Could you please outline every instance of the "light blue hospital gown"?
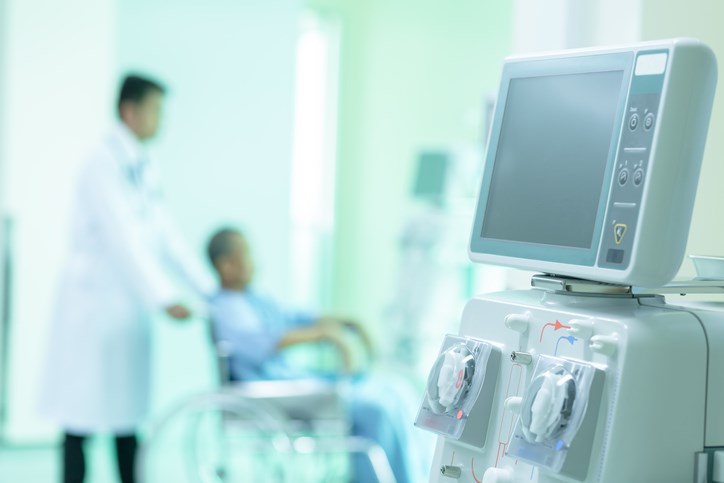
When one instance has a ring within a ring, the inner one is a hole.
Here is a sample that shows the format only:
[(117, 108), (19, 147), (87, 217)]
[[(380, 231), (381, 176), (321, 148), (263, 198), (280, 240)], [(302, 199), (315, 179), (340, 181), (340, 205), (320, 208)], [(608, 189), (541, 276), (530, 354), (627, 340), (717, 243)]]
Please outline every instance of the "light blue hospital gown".
[[(313, 324), (318, 318), (313, 314), (285, 310), (272, 300), (251, 291), (235, 291), (223, 290), (211, 298), (211, 313), (216, 337), (231, 344), (231, 372), (235, 379), (245, 381), (280, 379), (308, 378), (315, 375), (301, 369), (292, 367), (276, 349), (278, 341), (288, 330)], [(354, 383), (343, 396), (351, 419), (353, 434), (373, 439), (385, 450), (398, 483), (412, 483), (409, 449), (411, 442), (407, 425), (409, 417), (396, 394), (395, 388), (373, 380), (362, 380)], [(367, 461), (356, 457), (354, 463), (356, 481), (360, 483), (373, 483), (377, 481)]]

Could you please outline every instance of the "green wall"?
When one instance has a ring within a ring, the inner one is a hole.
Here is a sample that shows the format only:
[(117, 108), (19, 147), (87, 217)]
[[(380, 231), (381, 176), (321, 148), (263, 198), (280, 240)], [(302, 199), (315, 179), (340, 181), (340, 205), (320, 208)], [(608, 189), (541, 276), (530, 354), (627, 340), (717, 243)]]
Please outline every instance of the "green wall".
[(46, 361), (46, 346), (51, 343), (48, 327), (56, 301), (56, 288), (71, 224), (70, 212), (74, 175), (90, 144), (104, 133), (111, 110), (115, 78), (115, 0), (74, 0), (70, 2), (57, 2), (53, 0), (6, 0), (0, 21), (0, 37), (4, 40), (0, 92), (5, 101), (0, 108), (3, 132), (0, 153), (2, 168), (0, 179), (0, 214), (12, 220), (13, 230), (7, 235), (12, 248), (12, 274), (10, 287), (9, 359), (8, 381), (0, 381), (8, 392), (8, 420), (5, 435), (10, 440), (27, 440), (47, 437), (47, 422), (37, 414)]
[[(724, 256), (724, 224), (719, 220), (718, 211), (724, 204), (724, 191), (721, 184), (724, 179), (724, 136), (720, 135), (724, 127), (724, 100), (721, 69), (709, 131), (687, 250), (687, 254), (700, 254)], [(724, 61), (724, 32), (721, 20), (724, 16), (724, 2), (708, 0), (645, 0), (643, 4), (642, 23), (642, 40), (649, 40), (672, 37), (694, 37), (705, 41), (714, 51), (718, 58), (720, 67)], [(692, 276), (694, 271), (690, 261), (684, 260), (681, 272), (681, 276)]]
[(390, 303), (396, 281), (400, 230), (410, 209), (410, 191), (416, 154), (420, 149), (481, 143), (480, 121), (485, 97), (497, 87), (500, 64), (511, 48), (512, 5), (508, 2), (457, 1), (453, 7), (446, 3), (428, 0), (375, 0), (351, 2), (328, 0), (309, 0), (308, 5), (316, 11), (338, 16), (342, 23), (335, 251), (333, 304), (337, 310), (352, 314), (380, 327), (385, 306)]
[[(289, 263), (290, 203), (294, 68), (299, 5), (297, 0), (212, 1), (192, 0), (122, 0), (118, 10), (119, 36), (118, 63), (119, 73), (138, 69), (156, 76), (169, 84), (169, 90), (162, 133), (151, 147), (160, 165), (165, 199), (169, 211), (186, 241), (205, 262), (204, 247), (211, 234), (222, 225), (238, 226), (248, 232), (257, 262), (256, 287), (282, 300), (288, 297)], [(214, 384), (209, 333), (204, 321), (198, 318), (191, 323), (177, 324), (161, 319), (154, 327), (153, 410), (158, 415), (184, 397)]]

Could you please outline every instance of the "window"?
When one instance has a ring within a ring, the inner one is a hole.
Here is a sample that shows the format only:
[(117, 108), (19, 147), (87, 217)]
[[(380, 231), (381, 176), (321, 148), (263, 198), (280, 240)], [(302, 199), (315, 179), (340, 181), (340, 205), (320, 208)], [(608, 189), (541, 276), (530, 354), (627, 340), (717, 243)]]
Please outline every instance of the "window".
[(314, 14), (304, 14), (302, 18), (297, 50), (297, 54), (291, 188), (291, 291), (294, 303), (309, 306), (321, 306), (329, 303), (331, 291), (332, 237), (334, 225), (334, 211), (336, 143), (339, 29), (337, 21)]

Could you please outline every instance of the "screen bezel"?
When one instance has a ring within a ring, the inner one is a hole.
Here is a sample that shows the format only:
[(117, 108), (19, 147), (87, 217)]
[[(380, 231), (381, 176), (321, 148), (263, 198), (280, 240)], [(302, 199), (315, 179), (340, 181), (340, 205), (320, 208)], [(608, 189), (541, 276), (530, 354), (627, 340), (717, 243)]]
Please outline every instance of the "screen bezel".
[[(470, 245), (471, 253), (476, 253), (587, 266), (595, 266), (600, 244), (607, 203), (610, 193), (611, 184), (631, 80), (634, 57), (633, 51), (604, 54), (507, 62), (504, 67), (485, 161), (484, 170)], [(488, 195), (498, 149), (501, 128), (505, 114), (505, 108), (511, 80), (519, 78), (603, 72), (608, 71), (623, 71), (622, 79), (604, 176), (594, 225), (594, 229), (590, 248), (583, 248), (488, 238), (481, 236), (488, 200)]]

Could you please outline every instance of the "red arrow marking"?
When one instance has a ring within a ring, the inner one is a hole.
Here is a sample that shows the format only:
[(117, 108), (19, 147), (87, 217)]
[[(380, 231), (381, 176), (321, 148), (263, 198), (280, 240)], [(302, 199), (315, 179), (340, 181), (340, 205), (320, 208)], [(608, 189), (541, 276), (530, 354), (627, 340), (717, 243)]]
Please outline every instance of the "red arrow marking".
[(462, 385), (463, 380), (464, 376), (464, 370), (460, 370), (458, 374), (457, 380), (455, 386), (456, 389), (460, 389), (460, 388)]
[(543, 333), (545, 329), (545, 328), (549, 326), (554, 327), (554, 331), (557, 331), (563, 328), (569, 329), (572, 327), (564, 325), (560, 322), (561, 321), (556, 320), (555, 324), (551, 323), (548, 323), (544, 325), (541, 331), (540, 340), (541, 343), (542, 341)]

